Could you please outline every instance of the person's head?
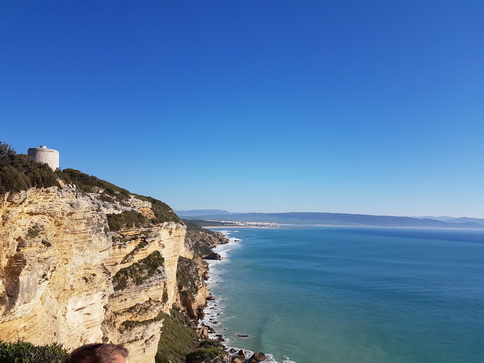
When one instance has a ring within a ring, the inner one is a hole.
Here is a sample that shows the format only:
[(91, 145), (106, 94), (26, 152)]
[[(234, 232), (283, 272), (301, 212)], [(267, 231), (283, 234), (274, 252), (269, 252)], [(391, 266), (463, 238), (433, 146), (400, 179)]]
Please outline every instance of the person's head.
[(77, 348), (72, 352), (66, 362), (67, 363), (127, 363), (128, 351), (127, 349), (119, 345), (111, 344), (105, 344), (98, 343), (94, 344), (87, 344)]

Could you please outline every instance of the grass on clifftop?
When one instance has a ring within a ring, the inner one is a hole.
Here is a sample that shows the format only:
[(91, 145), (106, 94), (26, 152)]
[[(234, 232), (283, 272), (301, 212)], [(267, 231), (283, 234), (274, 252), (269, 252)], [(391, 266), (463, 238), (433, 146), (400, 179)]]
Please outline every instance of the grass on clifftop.
[(134, 217), (134, 215), (129, 216), (129, 221), (135, 221), (135, 226), (142, 226), (149, 222), (154, 223), (173, 222), (182, 223), (180, 219), (168, 205), (154, 198), (130, 193), (128, 190), (119, 187), (106, 181), (73, 169), (66, 169), (57, 173), (65, 183), (77, 185), (76, 186), (81, 190), (88, 193), (92, 193), (96, 192), (100, 193), (101, 199), (109, 202), (111, 198), (116, 199), (121, 201), (125, 201), (129, 199), (131, 195), (139, 199), (150, 202), (155, 218), (149, 220), (145, 217)]
[(72, 184), (76, 185), (78, 189), (83, 191), (87, 193), (93, 193), (95, 192), (102, 193), (102, 195), (108, 195), (113, 198), (120, 200), (126, 200), (130, 198), (130, 194), (128, 190), (119, 187), (104, 180), (98, 178), (94, 176), (83, 173), (78, 170), (72, 169), (65, 169), (58, 173), (59, 177), (67, 184)]

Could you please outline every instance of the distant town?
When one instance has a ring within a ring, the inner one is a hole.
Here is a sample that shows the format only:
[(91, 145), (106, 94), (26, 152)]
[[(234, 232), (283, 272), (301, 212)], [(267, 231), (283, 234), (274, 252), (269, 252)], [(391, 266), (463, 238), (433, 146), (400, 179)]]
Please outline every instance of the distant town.
[(186, 221), (196, 223), (205, 227), (235, 227), (258, 228), (280, 228), (281, 225), (279, 223), (269, 222), (243, 222), (239, 221), (221, 220), (213, 220), (205, 219), (203, 220), (184, 220)]

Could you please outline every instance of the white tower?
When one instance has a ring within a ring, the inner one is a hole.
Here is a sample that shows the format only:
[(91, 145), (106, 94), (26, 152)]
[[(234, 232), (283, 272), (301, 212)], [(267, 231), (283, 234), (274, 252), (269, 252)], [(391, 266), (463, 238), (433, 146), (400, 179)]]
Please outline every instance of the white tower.
[(54, 170), (59, 169), (59, 151), (53, 149), (49, 149), (45, 146), (40, 146), (40, 148), (28, 148), (28, 155), (31, 160), (47, 164)]

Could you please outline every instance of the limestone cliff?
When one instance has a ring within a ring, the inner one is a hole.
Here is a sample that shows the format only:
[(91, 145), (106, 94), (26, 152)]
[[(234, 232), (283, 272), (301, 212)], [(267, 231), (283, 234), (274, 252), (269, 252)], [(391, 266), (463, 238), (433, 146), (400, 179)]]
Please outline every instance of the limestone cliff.
[[(62, 343), (68, 350), (88, 342), (112, 342), (125, 345), (130, 351), (130, 362), (153, 362), (163, 323), (163, 313), (169, 313), (171, 308), (188, 309), (191, 315), (204, 306), (207, 292), (201, 276), (188, 289), (180, 280), (179, 264), (203, 267), (203, 263), (194, 260), (194, 251), (185, 239), (186, 227), (169, 208), (162, 209), (158, 201), (124, 193), (122, 198), (117, 198), (100, 188), (85, 191), (71, 183), (60, 182), (61, 187), (36, 188), (0, 195), (0, 340), (10, 341), (23, 340), (37, 344)], [(167, 218), (158, 218), (161, 212)]]

